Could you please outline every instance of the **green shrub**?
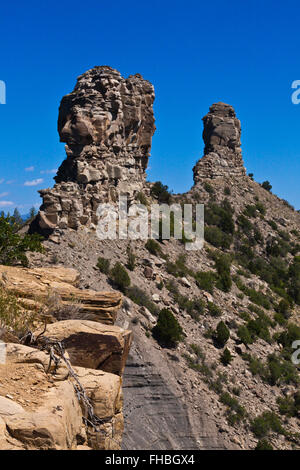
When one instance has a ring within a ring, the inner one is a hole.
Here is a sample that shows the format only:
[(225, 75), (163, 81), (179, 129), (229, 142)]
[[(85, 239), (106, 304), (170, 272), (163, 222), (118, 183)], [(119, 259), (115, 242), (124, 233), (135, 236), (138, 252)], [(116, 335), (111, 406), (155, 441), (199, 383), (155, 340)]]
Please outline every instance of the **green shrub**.
[(215, 280), (215, 275), (212, 271), (204, 272), (198, 271), (195, 275), (195, 279), (198, 287), (203, 290), (212, 294)]
[(290, 360), (286, 360), (274, 355), (274, 354), (269, 355), (266, 364), (257, 358), (248, 354), (243, 354), (243, 359), (249, 363), (249, 368), (253, 375), (259, 375), (262, 379), (264, 381), (273, 386), (285, 383), (289, 384), (292, 383), (296, 385), (299, 383), (299, 380), (296, 367), (292, 363)]
[(295, 256), (293, 260), (290, 264), (288, 270), (289, 281), (288, 292), (289, 296), (298, 304), (300, 304), (300, 256)]
[(127, 266), (130, 271), (134, 271), (135, 268), (136, 256), (135, 254), (130, 247), (128, 247), (127, 252), (128, 260), (127, 262)]
[(281, 313), (276, 312), (274, 315), (274, 319), (276, 322), (277, 323), (281, 326), (283, 326), (287, 324), (287, 321)]
[(0, 331), (3, 327), (3, 329), (14, 332), (17, 336), (23, 335), (29, 331), (29, 330), (33, 330), (36, 325), (38, 318), (39, 308), (34, 308), (29, 312), (25, 310), (20, 304), (16, 295), (10, 293), (6, 290), (0, 286)]
[(275, 308), (276, 312), (277, 312), (283, 315), (284, 318), (287, 319), (289, 318), (291, 314), (290, 309), (290, 304), (286, 299), (282, 299)]
[(257, 207), (254, 205), (246, 205), (243, 213), (246, 217), (250, 217), (250, 218), (258, 216), (257, 215)]
[(273, 230), (277, 230), (278, 228), (278, 226), (276, 222), (272, 220), (267, 220), (267, 222), (269, 225)]
[(271, 430), (272, 431), (277, 434), (286, 434), (281, 424), (280, 418), (273, 412), (266, 411), (252, 421), (251, 428), (254, 435), (258, 438), (263, 438), (269, 434)]
[(299, 378), (297, 370), (293, 363), (290, 361), (290, 357), (288, 360), (282, 359), (274, 354), (268, 355), (268, 373), (266, 379), (269, 384), (273, 386), (277, 384), (284, 383), (288, 384), (292, 383), (296, 385), (299, 383)]
[(256, 206), (256, 209), (264, 216), (266, 213), (266, 208), (262, 203), (258, 201), (255, 206)]
[(233, 387), (232, 389), (232, 393), (237, 396), (240, 396), (241, 390), (239, 387)]
[(261, 184), (262, 188), (263, 188), (268, 191), (270, 192), (272, 188), (272, 186), (269, 181), (265, 181)]
[(163, 185), (160, 181), (156, 182), (155, 182), (151, 188), (151, 192), (150, 190), (151, 195), (158, 199), (159, 203), (165, 203), (169, 204), (172, 200), (172, 196), (170, 191), (169, 190), (167, 185)]
[(222, 232), (233, 235), (234, 231), (234, 224), (233, 217), (234, 210), (226, 198), (220, 205), (215, 203), (211, 203), (206, 207), (205, 214), (205, 221), (206, 225), (211, 226), (215, 226), (219, 228)]
[(246, 415), (247, 414), (245, 408), (239, 404), (238, 400), (234, 397), (233, 397), (227, 392), (225, 392), (221, 394), (220, 401), (225, 405), (228, 407), (227, 418), (230, 425), (233, 425), (240, 422)]
[(218, 317), (221, 316), (222, 312), (220, 308), (215, 304), (212, 302), (207, 302), (207, 308), (210, 315), (214, 317)]
[(289, 417), (297, 417), (298, 413), (300, 409), (300, 405), (297, 406), (296, 401), (294, 397), (277, 397), (277, 402), (280, 414), (285, 415)]
[(6, 216), (2, 213), (0, 216), (0, 264), (9, 265), (20, 263), (24, 266), (28, 266), (28, 261), (26, 253), (30, 251), (39, 252), (43, 253), (43, 246), (41, 245), (42, 237), (37, 234), (29, 234), (21, 235), (15, 232), (19, 229), (19, 226), (11, 216)]
[(247, 327), (248, 326), (243, 325), (241, 326), (240, 326), (237, 332), (237, 334), (241, 342), (246, 345), (251, 344), (254, 342), (254, 339), (251, 333)]
[(223, 321), (220, 321), (217, 326), (215, 333), (215, 340), (217, 344), (221, 347), (224, 347), (230, 336), (230, 332), (229, 330)]
[(191, 317), (195, 320), (197, 320), (199, 319), (199, 315), (202, 315), (204, 312), (205, 305), (202, 299), (198, 298), (195, 298), (191, 300), (192, 304), (191, 309), (187, 310), (187, 311)]
[(98, 260), (97, 265), (96, 265), (102, 273), (107, 274), (109, 273), (110, 264), (110, 260), (103, 257), (99, 257)]
[(231, 288), (232, 284), (232, 282), (230, 274), (230, 270), (231, 260), (229, 256), (222, 254), (221, 255), (217, 255), (215, 258), (215, 265), (218, 275), (216, 285), (217, 287), (225, 292), (229, 292)]
[(231, 245), (233, 240), (231, 235), (229, 234), (224, 233), (221, 229), (215, 226), (206, 226), (204, 230), (204, 235), (205, 241), (218, 248), (227, 249), (229, 249)]
[(292, 343), (295, 341), (300, 339), (300, 327), (297, 325), (293, 323), (288, 323), (287, 328), (283, 331), (275, 335), (274, 334), (274, 339), (285, 348), (291, 348)]
[(117, 262), (112, 269), (110, 273), (111, 278), (114, 283), (121, 291), (125, 292), (126, 290), (130, 285), (130, 278), (124, 266), (119, 262)]
[(145, 248), (152, 254), (156, 256), (162, 255), (161, 254), (161, 248), (158, 242), (153, 239), (148, 239), (145, 245)]
[(132, 287), (127, 288), (126, 294), (132, 301), (138, 305), (146, 307), (153, 315), (158, 316), (159, 310), (157, 306), (149, 297), (146, 292), (143, 291), (143, 290), (136, 286), (132, 286)]
[(165, 266), (168, 273), (173, 275), (176, 277), (183, 277), (190, 273), (190, 271), (186, 266), (186, 255), (184, 254), (180, 254), (177, 258), (174, 264), (168, 260)]
[(204, 186), (205, 191), (206, 191), (210, 194), (214, 194), (215, 192), (214, 187), (213, 189), (212, 185), (207, 182), (205, 182), (203, 188)]
[(245, 233), (248, 234), (252, 231), (253, 227), (252, 223), (242, 214), (240, 214), (237, 219), (237, 222), (238, 224)]
[(143, 192), (139, 192), (136, 196), (137, 201), (139, 201), (139, 203), (145, 205), (146, 207), (148, 202), (146, 197), (144, 193)]
[(263, 236), (261, 232), (258, 228), (259, 227), (254, 227), (254, 231), (253, 236), (255, 241), (259, 244), (263, 244), (264, 240)]
[(234, 278), (235, 281), (238, 288), (247, 295), (252, 302), (267, 309), (270, 309), (270, 302), (266, 296), (261, 292), (254, 289), (248, 287), (241, 282), (240, 279)]
[(268, 327), (268, 323), (266, 322), (264, 317), (257, 317), (259, 318), (249, 320), (248, 324), (247, 322), (247, 327), (253, 339), (255, 339), (258, 337), (264, 340), (269, 343), (273, 342), (272, 341), (270, 333)]
[(178, 305), (180, 309), (185, 310), (193, 319), (198, 320), (200, 315), (204, 312), (204, 302), (200, 298), (190, 299), (183, 295), (181, 295), (177, 286), (173, 280), (171, 280), (166, 283), (166, 288), (168, 289), (174, 300)]
[(227, 195), (231, 195), (231, 190), (229, 186), (226, 186), (224, 189), (224, 194)]
[(167, 309), (162, 309), (159, 314), (157, 323), (152, 331), (153, 337), (159, 342), (166, 346), (175, 347), (177, 343), (183, 339), (183, 331), (179, 323), (172, 313), (172, 312)]
[(259, 375), (264, 381), (267, 375), (267, 369), (260, 359), (256, 357), (249, 354), (243, 354), (243, 359), (246, 360), (249, 364), (249, 369), (253, 375)]
[(273, 450), (273, 446), (265, 439), (260, 439), (262, 440), (259, 440), (256, 446), (255, 450), (262, 450), (264, 451), (269, 450)]
[(221, 363), (225, 366), (229, 365), (233, 358), (228, 348), (225, 348), (223, 352), (220, 357), (220, 359)]
[(202, 350), (200, 346), (194, 343), (190, 344), (191, 351), (196, 355), (198, 359), (205, 360), (205, 355)]
[(290, 250), (291, 249), (289, 244), (285, 241), (279, 238), (272, 238), (274, 239), (269, 240), (266, 245), (266, 253), (268, 257), (285, 257)]

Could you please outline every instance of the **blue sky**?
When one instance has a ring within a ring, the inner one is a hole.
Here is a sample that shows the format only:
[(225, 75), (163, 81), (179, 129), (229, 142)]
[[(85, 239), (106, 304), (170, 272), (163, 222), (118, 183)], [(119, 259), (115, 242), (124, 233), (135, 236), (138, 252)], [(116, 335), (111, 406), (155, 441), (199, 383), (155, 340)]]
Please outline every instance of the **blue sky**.
[(41, 199), (36, 190), (53, 185), (53, 172), (65, 158), (64, 145), (60, 143), (56, 128), (58, 109), (61, 97), (73, 89), (77, 76), (96, 65), (109, 65), (119, 70), (124, 77), (138, 72), (154, 84), (156, 92), (155, 113), (157, 130), (154, 137), (148, 177), (151, 181), (160, 180), (176, 192), (188, 190), (192, 184), (192, 167), (203, 154), (202, 119), (211, 104), (220, 100), (233, 105), (242, 124), (242, 149), (247, 172), (253, 172), (257, 181), (270, 180), (274, 192), (300, 209), (299, 181), (300, 159), (300, 142), (299, 138), (300, 106), (292, 103), (292, 81), (300, 79), (299, 60), (300, 41), (299, 30), (299, 4), (295, 1), (278, 2), (261, 0), (169, 1), (122, 1), (106, 2), (99, 0), (45, 2), (17, 1), (1, 3), (0, 22), (1, 56), (0, 79), (6, 82), (8, 103), (0, 106), (1, 143), (0, 148), (0, 210), (18, 206), (23, 214)]

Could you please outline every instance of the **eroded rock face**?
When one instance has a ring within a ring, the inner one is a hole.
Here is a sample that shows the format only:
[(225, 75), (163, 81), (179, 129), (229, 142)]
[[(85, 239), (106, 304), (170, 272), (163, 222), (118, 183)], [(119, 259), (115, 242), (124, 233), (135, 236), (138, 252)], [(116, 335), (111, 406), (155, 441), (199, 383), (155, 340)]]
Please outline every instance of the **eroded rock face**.
[(61, 165), (55, 178), (56, 184), (53, 189), (47, 189), (40, 191), (43, 201), (37, 222), (40, 230), (44, 233), (50, 233), (56, 228), (77, 228), (82, 225), (90, 227), (97, 223), (96, 211), (99, 203), (116, 201), (118, 194), (126, 194), (130, 200), (142, 188), (145, 181), (145, 172), (151, 147), (151, 142), (155, 129), (152, 105), (155, 97), (153, 86), (138, 74), (124, 79), (118, 71), (106, 66), (93, 68), (79, 77), (73, 91), (62, 99), (59, 111), (58, 130), (61, 141), (66, 143), (67, 158)]
[[(100, 369), (122, 376), (132, 340), (132, 333), (117, 326), (111, 326), (91, 321), (81, 320), (65, 320), (51, 324), (47, 326), (47, 335), (51, 340), (58, 341), (64, 341), (64, 346), (70, 357), (72, 364), (76, 366), (94, 369)], [(36, 331), (36, 337), (40, 334), (42, 330)]]
[(202, 179), (211, 178), (215, 178), (221, 176), (240, 176), (245, 175), (245, 170), (242, 158), (240, 137), (241, 135), (241, 126), (240, 122), (237, 118), (233, 107), (227, 104), (219, 102), (214, 104), (210, 107), (209, 113), (203, 119), (204, 126), (203, 135), (203, 139), (205, 144), (204, 155), (197, 163), (193, 169), (195, 185), (200, 183)]
[(79, 273), (74, 269), (70, 268), (58, 267), (38, 268), (32, 269), (0, 265), (0, 285), (17, 296), (20, 304), (24, 306), (27, 310), (52, 310), (52, 314), (56, 319), (61, 320), (67, 318), (85, 318), (83, 319), (109, 324), (114, 324), (119, 309), (122, 303), (122, 297), (120, 293), (116, 292), (99, 292), (91, 290), (82, 290), (77, 287), (79, 283)]
[[(120, 449), (124, 425), (123, 410), (122, 375), (131, 340), (131, 333), (120, 328), (87, 321), (71, 320), (48, 325), (47, 338), (62, 341), (66, 348), (65, 356), (69, 361), (77, 378), (76, 382), (65, 362), (61, 360), (56, 366), (54, 362), (50, 362), (49, 354), (45, 351), (20, 344), (6, 343), (6, 363), (0, 365), (0, 381), (1, 385), (0, 404), (0, 450), (73, 450), (77, 449), (114, 450)], [(87, 409), (76, 392), (79, 382), (83, 388), (98, 419), (98, 430), (86, 424), (83, 418), (87, 418)], [(42, 347), (44, 338), (37, 333), (35, 346)], [(76, 367), (82, 364), (86, 367)]]

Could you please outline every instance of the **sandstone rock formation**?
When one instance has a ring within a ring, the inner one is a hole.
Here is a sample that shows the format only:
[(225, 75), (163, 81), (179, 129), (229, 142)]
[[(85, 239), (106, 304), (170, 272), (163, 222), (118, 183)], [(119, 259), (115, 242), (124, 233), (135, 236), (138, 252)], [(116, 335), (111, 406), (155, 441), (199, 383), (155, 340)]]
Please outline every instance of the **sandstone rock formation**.
[(56, 305), (52, 307), (54, 317), (58, 314), (58, 310), (66, 311), (67, 307), (74, 307), (78, 310), (77, 315), (88, 320), (96, 321), (112, 325), (115, 321), (117, 313), (122, 303), (122, 298), (120, 293), (116, 292), (98, 292), (90, 290), (82, 290), (76, 287), (79, 283), (79, 274), (75, 269), (59, 267), (37, 268), (33, 269), (5, 266), (0, 266), (0, 284), (8, 291), (15, 293), (18, 297), (21, 304), (25, 305), (27, 309), (33, 308), (43, 310), (46, 303), (50, 309), (53, 295)]
[(6, 348), (6, 363), (0, 365), (0, 450), (72, 450), (80, 448), (87, 449), (120, 449), (123, 429), (122, 396), (122, 377), (109, 372), (78, 367), (73, 368), (90, 401), (95, 413), (100, 421), (99, 430), (95, 431), (92, 427), (84, 425), (83, 419), (86, 415), (86, 409), (79, 401), (74, 386), (75, 382), (69, 375), (69, 371), (64, 363), (60, 362), (58, 368), (53, 365), (49, 372), (49, 357), (46, 353), (30, 347), (7, 343)]
[[(112, 324), (122, 303), (122, 295), (116, 292), (100, 292), (78, 289), (79, 275), (75, 269), (59, 267), (25, 269), (20, 267), (0, 266), (0, 285), (2, 289), (14, 295), (22, 308), (21, 314), (27, 315), (30, 310), (37, 312), (32, 326), (41, 324), (45, 319), (48, 325), (33, 332), (33, 340), (28, 338), (31, 347), (20, 343), (20, 339), (5, 328), (0, 329), (1, 350), (0, 361), (0, 450), (30, 450), (119, 449), (122, 441), (123, 427), (123, 409), (122, 376), (132, 340), (131, 332)], [(82, 387), (97, 420), (97, 429), (90, 425), (90, 416), (85, 402), (78, 398), (78, 384)], [(65, 352), (66, 363), (54, 345), (61, 344)], [(56, 321), (57, 314), (63, 315), (66, 311), (71, 319)], [(50, 361), (50, 352), (60, 361)], [(81, 317), (95, 319), (96, 321), (78, 319)], [(23, 341), (27, 344), (27, 335)]]
[[(123, 373), (132, 338), (130, 331), (122, 329), (116, 326), (110, 326), (90, 321), (80, 320), (66, 320), (47, 325), (47, 337), (55, 341), (64, 341), (64, 346), (69, 355), (73, 365), (83, 367), (108, 371), (121, 376)], [(36, 334), (41, 333), (41, 329)]]
[(204, 126), (203, 135), (203, 139), (205, 144), (204, 155), (197, 163), (193, 169), (195, 185), (200, 184), (203, 179), (211, 178), (216, 178), (222, 176), (241, 176), (245, 175), (245, 170), (242, 159), (240, 138), (241, 134), (241, 126), (240, 122), (236, 117), (233, 107), (224, 103), (221, 102), (213, 104), (210, 108), (209, 113), (203, 119)]
[(152, 105), (155, 97), (153, 86), (138, 74), (124, 79), (118, 71), (106, 66), (93, 68), (79, 77), (73, 92), (63, 98), (59, 109), (58, 130), (61, 142), (66, 142), (67, 157), (60, 167), (55, 178), (56, 184), (53, 189), (47, 189), (40, 191), (43, 201), (37, 222), (38, 228), (44, 233), (49, 233), (56, 228), (71, 228), (76, 229), (81, 225), (92, 227), (97, 223), (96, 211), (99, 204), (116, 200), (118, 194), (124, 194), (131, 198), (143, 187), (150, 149), (152, 136), (155, 130)]

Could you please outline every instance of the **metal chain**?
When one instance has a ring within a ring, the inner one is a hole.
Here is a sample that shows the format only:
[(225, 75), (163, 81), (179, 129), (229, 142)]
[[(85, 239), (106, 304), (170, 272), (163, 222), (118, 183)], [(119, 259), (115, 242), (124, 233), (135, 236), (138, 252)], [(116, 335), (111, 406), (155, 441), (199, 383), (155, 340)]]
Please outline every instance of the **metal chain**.
[(106, 424), (106, 421), (98, 417), (94, 412), (93, 406), (90, 399), (88, 397), (84, 388), (80, 382), (78, 376), (75, 372), (69, 360), (65, 356), (65, 351), (63, 343), (64, 342), (54, 341), (44, 335), (45, 330), (41, 335), (40, 333), (36, 339), (34, 334), (30, 331), (23, 336), (20, 341), (23, 344), (30, 345), (38, 348), (42, 351), (49, 353), (49, 365), (46, 373), (49, 373), (53, 361), (55, 365), (54, 373), (57, 369), (57, 368), (62, 359), (68, 368), (69, 374), (76, 383), (72, 383), (76, 395), (79, 402), (83, 404), (87, 416), (83, 416), (84, 424), (93, 428), (94, 432), (100, 432), (110, 439), (112, 439), (117, 445), (119, 448), (119, 442), (118, 442), (104, 430), (100, 429), (100, 425)]

